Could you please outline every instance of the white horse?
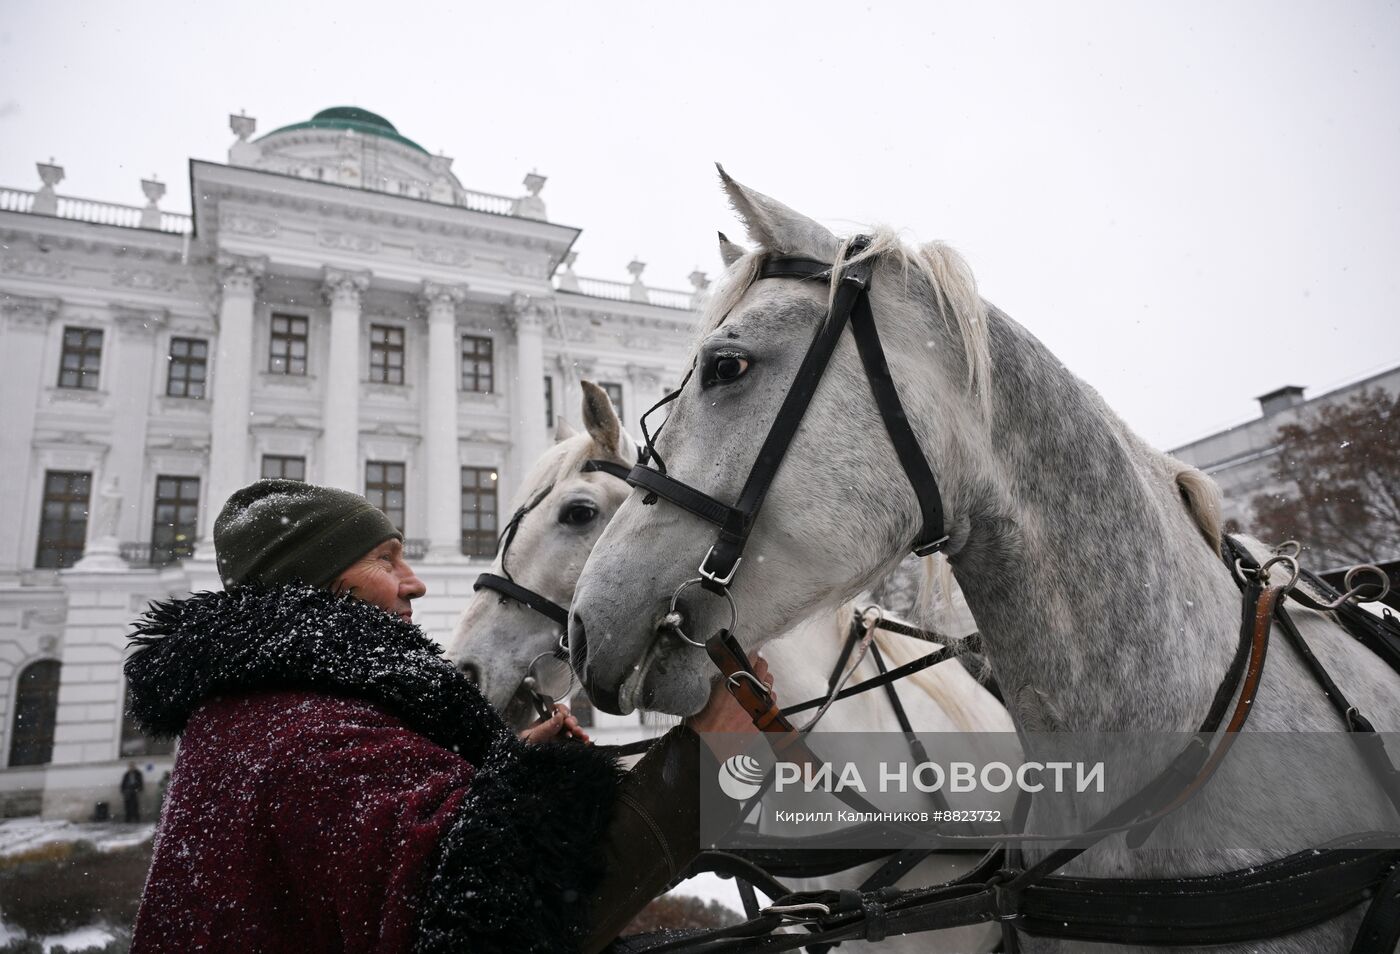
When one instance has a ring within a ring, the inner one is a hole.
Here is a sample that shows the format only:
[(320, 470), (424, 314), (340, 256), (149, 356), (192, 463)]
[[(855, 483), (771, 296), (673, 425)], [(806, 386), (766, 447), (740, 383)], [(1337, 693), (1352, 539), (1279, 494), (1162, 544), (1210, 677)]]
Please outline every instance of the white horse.
[[(873, 266), (870, 303), (910, 423), (940, 488), (947, 516), (948, 554), (1018, 728), (1075, 731), (1191, 731), (1200, 723), (1233, 657), (1242, 597), (1218, 554), (1218, 499), (1204, 476), (1148, 446), (1031, 334), (979, 297), (968, 266), (943, 244), (906, 249), (890, 230), (877, 230), (865, 255)], [(883, 427), (850, 335), (843, 335), (758, 515), (731, 593), (737, 602), (742, 642), (750, 649), (821, 605), (834, 606), (864, 590), (899, 560), (922, 521), (918, 502)], [(720, 174), (757, 251), (726, 255), (730, 268), (709, 306), (695, 351), (696, 370), (672, 407), (657, 446), (671, 475), (722, 501), (734, 501), (810, 340), (827, 313), (834, 284), (757, 278), (765, 255), (838, 262), (847, 246), (819, 224)], [(691, 575), (715, 538), (715, 527), (666, 502), (645, 506), (638, 492), (624, 503), (598, 543), (575, 590), (570, 640), (584, 683), (597, 706), (623, 712), (644, 695), (656, 709), (682, 714), (696, 710), (706, 696), (712, 667), (705, 653), (666, 635), (659, 625), (672, 593)], [(1266, 824), (1291, 853), (1357, 830), (1395, 828), (1393, 811), (1359, 762), (1355, 763), (1359, 806), (1342, 818), (1331, 809), (1333, 789), (1299, 788), (1285, 824), (1251, 813), (1260, 795), (1228, 760), (1193, 803), (1159, 826), (1253, 834)], [(1400, 678), (1324, 615), (1292, 607), (1292, 615), (1336, 681), (1382, 731), (1400, 730)], [(1341, 730), (1340, 719), (1288, 642), (1276, 637), (1246, 731)], [(1102, 843), (1061, 872), (1089, 877), (1203, 874), (1241, 868), (1288, 852), (1194, 850), (1133, 852), (1120, 835)], [(1358, 908), (1305, 932), (1225, 949), (1298, 952), (1346, 949), (1364, 909)], [(1075, 820), (1037, 800), (1027, 828), (1044, 832), (1076, 830), (1114, 805), (1106, 800)], [(694, 633), (710, 633), (729, 618), (721, 600), (696, 595), (683, 605)], [(1085, 950), (1086, 946), (1025, 937), (1027, 950)], [(1165, 766), (1141, 766), (1144, 780)], [(1027, 849), (1032, 862), (1049, 849)]]
[[(631, 488), (615, 476), (581, 469), (588, 459), (605, 459), (630, 466), (636, 454), (604, 391), (585, 381), (583, 411), (586, 431), (574, 434), (565, 423), (556, 433), (556, 443), (532, 466), (514, 506), (531, 505), (504, 554), (498, 554), (492, 571), (500, 575), (503, 564), (517, 583), (567, 607), (588, 553)], [(460, 617), (447, 651), (449, 660), (475, 674), (484, 695), (520, 729), (535, 717), (531, 694), (522, 684), (527, 673), (542, 681), (538, 688), (553, 697), (565, 696), (571, 682), (567, 667), (550, 661), (561, 632), (547, 617), (490, 589), (479, 590)], [(911, 723), (926, 731), (1011, 732), (1009, 713), (955, 660), (924, 670), (896, 684)], [(764, 654), (779, 679), (778, 690), (788, 703), (823, 696), (847, 635), (852, 609), (826, 610), (797, 622), (790, 633), (765, 645)], [(876, 689), (835, 703), (813, 731), (898, 732), (900, 727), (884, 691)], [(884, 953), (991, 950), (1000, 934), (990, 927), (978, 926), (928, 936), (894, 939), (877, 947)], [(957, 876), (971, 864), (968, 856), (933, 855), (902, 878), (905, 886), (930, 885)], [(875, 642), (892, 666), (908, 662), (938, 647), (881, 631)], [(857, 887), (879, 864), (873, 862), (827, 878), (792, 881), (795, 889)], [(852, 675), (848, 684), (879, 674), (868, 656)], [(867, 946), (846, 944), (841, 949), (861, 950)]]

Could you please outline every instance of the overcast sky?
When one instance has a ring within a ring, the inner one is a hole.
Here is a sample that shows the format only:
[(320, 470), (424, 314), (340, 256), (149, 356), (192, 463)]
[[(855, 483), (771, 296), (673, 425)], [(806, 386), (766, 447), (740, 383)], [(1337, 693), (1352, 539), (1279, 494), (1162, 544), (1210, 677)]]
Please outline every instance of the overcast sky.
[(846, 233), (869, 221), (898, 226), (913, 240), (946, 239), (969, 258), (985, 295), (1038, 335), (1152, 443), (1168, 448), (1258, 414), (1253, 397), (1286, 383), (1306, 386), (1310, 395), (1400, 362), (1400, 3), (1369, 2), (951, 3), (447, 3), (133, 3), (6, 0), (0, 7), (0, 184), (36, 189), (35, 161), (53, 156), (68, 171), (59, 193), (139, 205), (139, 179), (154, 173), (171, 185), (164, 208), (189, 211), (187, 159), (226, 160), (228, 113), (246, 109), (264, 133), (333, 105), (357, 105), (385, 115), (408, 137), (455, 158), (454, 170), (468, 188), (515, 195), (531, 167), (550, 177), (543, 193), (552, 220), (581, 227), (579, 273), (625, 281), (627, 260), (639, 255), (651, 285), (683, 288), (693, 267), (719, 272), (714, 230), (740, 234), (715, 183), (715, 159), (739, 179)]

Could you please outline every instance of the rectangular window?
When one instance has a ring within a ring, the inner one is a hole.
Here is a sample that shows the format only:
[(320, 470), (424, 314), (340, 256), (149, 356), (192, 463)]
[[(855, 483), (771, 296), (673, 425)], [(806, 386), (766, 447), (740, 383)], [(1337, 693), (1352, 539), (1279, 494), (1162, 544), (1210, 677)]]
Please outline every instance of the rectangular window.
[(547, 376), (543, 379), (546, 425), (547, 428), (553, 428), (555, 424), (554, 413), (554, 396), (553, 381), (551, 377)]
[(497, 522), (497, 493), (498, 473), (494, 468), (472, 467), (462, 467), (461, 472), (462, 500), (462, 522), (461, 545), (462, 553), (468, 556), (488, 559), (494, 556), (498, 531)]
[(465, 335), (462, 339), (462, 363), (461, 367), (462, 383), (461, 388), (465, 391), (487, 394), (493, 393), (494, 384), (493, 361), (493, 340), (488, 337)]
[(98, 389), (103, 336), (103, 330), (74, 327), (65, 327), (64, 332), (58, 386), (64, 388), (94, 390)]
[(187, 398), (204, 398), (207, 372), (208, 342), (202, 339), (175, 337), (171, 339), (168, 360), (167, 396)]
[(271, 319), (271, 333), (268, 369), (270, 373), (289, 375), (306, 375), (308, 332), (308, 319), (303, 316), (272, 314)]
[(404, 525), (405, 503), (405, 464), (397, 462), (369, 461), (366, 465), (366, 487), (365, 496), (370, 503), (383, 511), (394, 525), (402, 531)]
[(370, 382), (402, 385), (404, 382), (404, 328), (396, 326), (370, 325)]
[(306, 462), (304, 457), (263, 455), (261, 465), (261, 479), (287, 479), (299, 481), (305, 481), (305, 466)]
[(170, 565), (192, 555), (197, 537), (200, 479), (196, 477), (172, 476), (157, 476), (151, 544), (151, 561), (154, 566)]
[(623, 405), (623, 389), (621, 384), (616, 382), (599, 382), (599, 385), (608, 396), (620, 420), (625, 420)]
[(46, 471), (44, 481), (44, 493), (35, 567), (60, 569), (73, 566), (83, 555), (87, 527), (91, 477), (90, 472)]

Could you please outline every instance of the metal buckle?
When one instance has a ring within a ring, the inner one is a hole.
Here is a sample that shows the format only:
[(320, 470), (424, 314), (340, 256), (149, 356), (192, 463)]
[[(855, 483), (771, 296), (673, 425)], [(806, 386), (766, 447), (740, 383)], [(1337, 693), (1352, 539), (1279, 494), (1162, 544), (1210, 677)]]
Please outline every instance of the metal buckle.
[(713, 555), (716, 544), (710, 548), (698, 568), (698, 572), (702, 578), (709, 581), (722, 588), (727, 588), (733, 579), (743, 561), (743, 557), (738, 557), (727, 574), (721, 578), (711, 571), (707, 570), (706, 566)]
[(731, 691), (736, 691), (740, 682), (749, 682), (761, 698), (772, 702), (769, 688), (765, 685), (752, 673), (741, 670), (728, 677), (726, 681)]
[(950, 536), (946, 534), (941, 537), (929, 543), (914, 546), (911, 548), (913, 554), (919, 557), (926, 557), (938, 552), (946, 545)]
[(818, 902), (809, 902), (787, 905), (771, 905), (762, 909), (760, 913), (776, 915), (786, 920), (797, 921), (813, 920), (831, 915), (831, 910), (828, 905)]

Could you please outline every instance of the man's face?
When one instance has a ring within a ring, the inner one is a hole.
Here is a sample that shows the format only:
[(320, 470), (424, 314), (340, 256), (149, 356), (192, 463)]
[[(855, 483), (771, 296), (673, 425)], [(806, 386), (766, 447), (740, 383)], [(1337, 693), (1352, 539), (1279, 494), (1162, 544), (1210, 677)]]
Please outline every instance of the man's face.
[(390, 539), (374, 548), (358, 560), (335, 580), (331, 588), (336, 593), (349, 592), (358, 599), (370, 603), (398, 616), (407, 622), (413, 621), (410, 601), (424, 595), (427, 589), (404, 559), (402, 541)]

